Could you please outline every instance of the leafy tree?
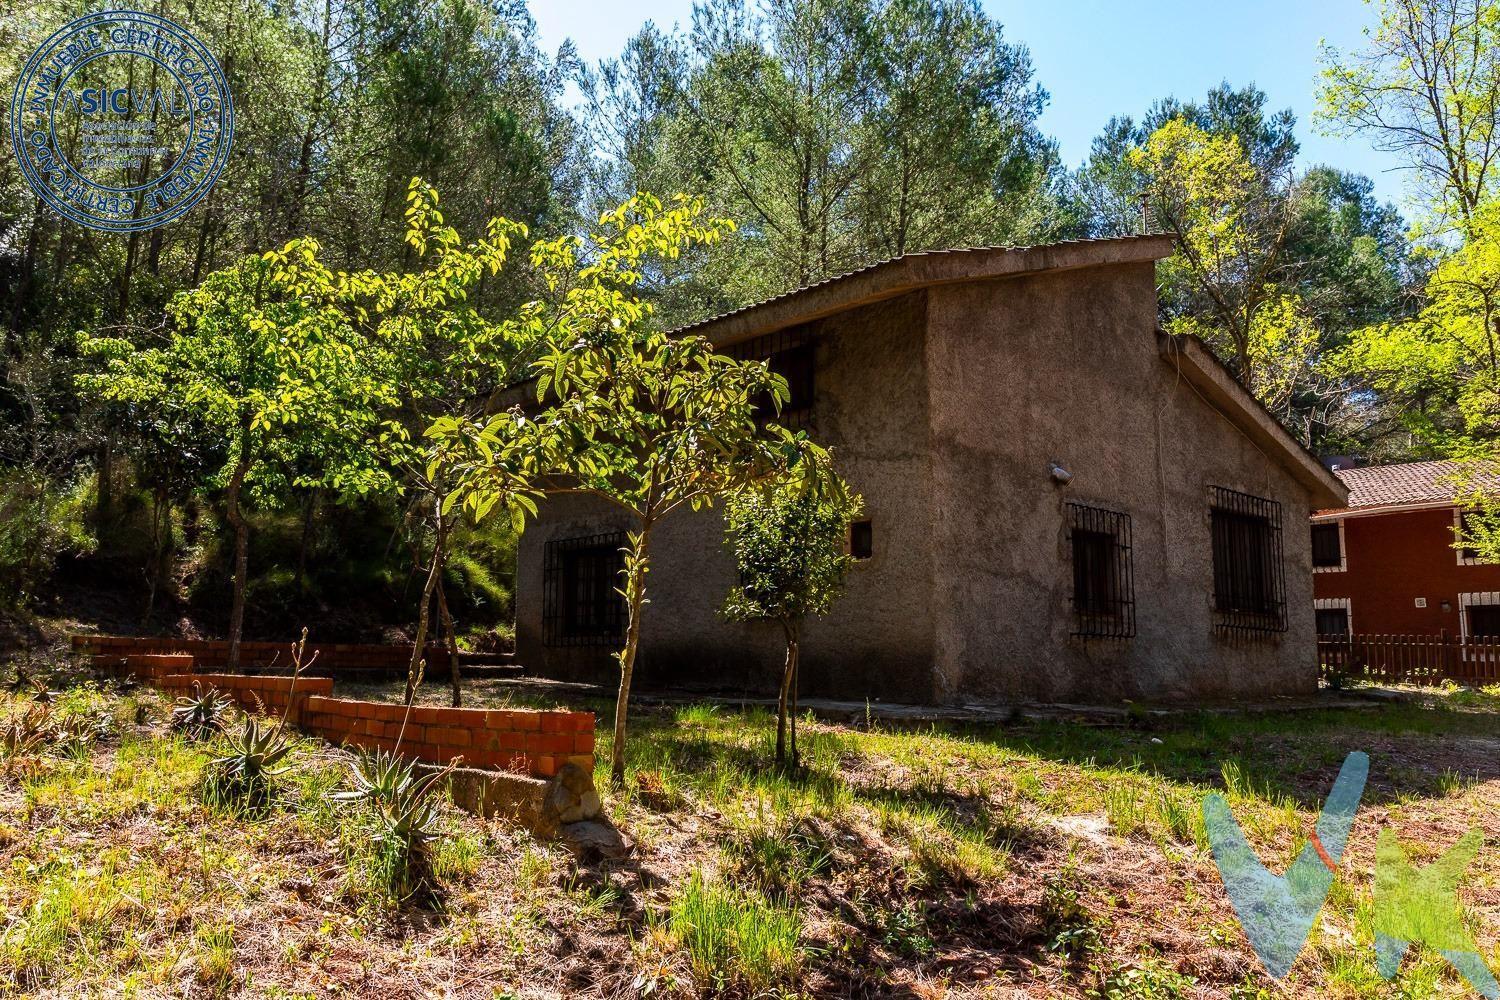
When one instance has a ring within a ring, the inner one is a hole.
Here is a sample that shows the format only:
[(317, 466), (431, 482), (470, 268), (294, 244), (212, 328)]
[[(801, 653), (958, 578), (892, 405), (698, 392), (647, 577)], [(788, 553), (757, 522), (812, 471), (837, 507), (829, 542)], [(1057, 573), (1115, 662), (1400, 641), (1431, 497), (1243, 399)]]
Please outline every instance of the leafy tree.
[(370, 371), (346, 306), (364, 291), (360, 279), (333, 272), (318, 261), (316, 242), (296, 239), (279, 250), (243, 259), (232, 267), (209, 275), (197, 290), (179, 295), (170, 308), (176, 327), (165, 346), (138, 349), (122, 339), (92, 339), (84, 346), (106, 360), (102, 371), (80, 377), (80, 387), (105, 399), (149, 409), (181, 412), (227, 443), (223, 464), (214, 474), (234, 533), (233, 594), (230, 618), (228, 668), (237, 670), (245, 607), (250, 526), (243, 507), (247, 490), (255, 490), (269, 503), (292, 482), (312, 483), (327, 475), (349, 436), (375, 424), (376, 406), (392, 404), (387, 387)]
[(1468, 241), (1436, 266), (1426, 287), (1426, 305), (1412, 318), (1374, 325), (1358, 331), (1335, 360), (1342, 369), (1356, 374), (1403, 413), (1409, 429), (1440, 451), (1492, 462), (1500, 435), (1500, 205), (1484, 207), (1472, 216)]
[(1155, 102), (1139, 120), (1129, 116), (1114, 116), (1092, 141), (1090, 156), (1070, 180), (1070, 193), (1083, 217), (1083, 230), (1089, 235), (1103, 237), (1133, 234), (1142, 230), (1142, 198), (1155, 226), (1165, 228), (1164, 207), (1151, 201), (1153, 178), (1131, 156), (1159, 130), (1173, 121), (1184, 123), (1211, 137), (1236, 138), (1251, 171), (1245, 179), (1258, 188), (1266, 203), (1273, 202), (1289, 177), (1298, 148), (1294, 133), (1295, 119), (1290, 110), (1268, 111), (1265, 94), (1253, 86), (1234, 88), (1225, 82), (1210, 90), (1201, 101), (1183, 101), (1170, 97)]
[(725, 506), (728, 545), (734, 555), (740, 577), (725, 602), (724, 615), (735, 621), (770, 620), (780, 624), (786, 640), (786, 656), (779, 688), (776, 754), (777, 763), (785, 762), (787, 725), (790, 706), (792, 767), (798, 766), (795, 719), (801, 632), (805, 617), (825, 615), (842, 590), (844, 579), (852, 562), (847, 550), (849, 523), (860, 515), (861, 499), (841, 491), (829, 498), (780, 490), (773, 488), (731, 495)]
[(1323, 362), (1358, 327), (1408, 312), (1408, 290), (1417, 271), (1398, 212), (1373, 200), (1369, 179), (1322, 166), (1294, 175), (1295, 121), (1289, 111), (1270, 112), (1259, 89), (1223, 84), (1199, 101), (1160, 100), (1140, 119), (1114, 117), (1094, 141), (1090, 157), (1072, 177), (1069, 190), (1092, 236), (1112, 236), (1140, 231), (1143, 209), (1151, 226), (1172, 231), (1178, 237), (1178, 251), (1160, 270), (1163, 327), (1203, 338), (1278, 417), (1314, 448), (1365, 452), (1388, 434), (1388, 414), (1355, 379), (1333, 373)]
[[(415, 172), (442, 187), (448, 224), (477, 236), (495, 214), (522, 221), (537, 235), (572, 231), (584, 157), (563, 90), (576, 61), (566, 46), (553, 57), (542, 51), (524, 2), (382, 0), (378, 3), (307, 0), (274, 3), (164, 0), (149, 9), (187, 27), (216, 54), (236, 100), (235, 162), (193, 212), (171, 225), (143, 234), (100, 233), (64, 222), (33, 196), (12, 156), (0, 161), (0, 341), (0, 436), (35, 419), (55, 431), (45, 458), (36, 449), (17, 454), (0, 441), (0, 466), (27, 465), (56, 494), (71, 493), (75, 483), (94, 484), (92, 528), (100, 537), (99, 555), (117, 564), (134, 514), (135, 486), (148, 491), (159, 545), (130, 552), (147, 574), (114, 573), (122, 589), (169, 576), (174, 508), (193, 506), (209, 480), (196, 469), (170, 469), (177, 413), (124, 407), (78, 390), (79, 330), (146, 348), (160, 346), (173, 297), (243, 257), (308, 234), (330, 267), (391, 273), (423, 266), (401, 235), (406, 185)], [(294, 485), (293, 479), (324, 479), (324, 459), (304, 456), (284, 463), (285, 474), (254, 487), (259, 510), (305, 502), (304, 539), (316, 539), (354, 510), (372, 535), (401, 521), (396, 492), (354, 503), (330, 490)], [(82, 9), (56, 0), (9, 6), (0, 41), (0, 76), (12, 81), (40, 42)], [(314, 571), (326, 581), (358, 561), (364, 571), (338, 598), (365, 610), (387, 595), (385, 566), (378, 546), (373, 554), (333, 549)], [(533, 274), (522, 266), (486, 275), (469, 290), (469, 302), (493, 311), (511, 310), (536, 293)], [(193, 463), (219, 470), (224, 457), (192, 446)], [(271, 541), (269, 531), (254, 540), (253, 553)], [(0, 90), (0, 109), (12, 97)]]
[(630, 687), (638, 649), (654, 532), (666, 518), (684, 509), (701, 509), (758, 481), (785, 480), (793, 490), (838, 496), (843, 486), (829, 475), (828, 454), (802, 435), (765, 422), (753, 400), (769, 395), (778, 407), (787, 397), (786, 382), (760, 362), (740, 362), (715, 354), (709, 341), (699, 337), (671, 338), (652, 326), (652, 306), (637, 296), (636, 287), (649, 259), (676, 257), (684, 247), (715, 243), (732, 224), (702, 217), (703, 202), (680, 197), (669, 205), (643, 193), (602, 217), (585, 263), (579, 259), (586, 246), (575, 236), (540, 242), (532, 246), (531, 259), (559, 295), (523, 308), (519, 323), (544, 336), (548, 351), (536, 362), (538, 402), (553, 404), (533, 418), (516, 411), (499, 414), (480, 426), (449, 419), (436, 424), (432, 432), (467, 460), (463, 475), (463, 502), (480, 517), (502, 500), (517, 514), (534, 508), (531, 474), (547, 476), (534, 489), (549, 493), (579, 493), (598, 497), (633, 517), (621, 590), (628, 608), (613, 740), (612, 782), (623, 784)]
[(1188, 314), (1186, 324), (1195, 332), (1211, 331), (1208, 341), (1230, 358), (1237, 373), (1252, 392), (1257, 392), (1263, 375), (1255, 361), (1268, 355), (1256, 345), (1266, 323), (1257, 320), (1259, 311), (1274, 295), (1272, 280), (1287, 227), (1281, 205), (1268, 202), (1254, 166), (1237, 134), (1212, 134), (1183, 118), (1172, 118), (1128, 154), (1128, 162), (1145, 177), (1145, 191), (1157, 216), (1177, 236), (1177, 253), (1165, 264), (1164, 284), (1184, 286), (1207, 303), (1207, 309)]
[[(336, 482), (363, 491), (372, 486), (394, 487), (413, 499), (430, 528), (432, 543), (427, 556), (409, 677), (416, 677), (419, 659), (425, 654), (431, 607), (436, 602), (449, 658), (452, 705), (461, 705), (457, 636), (443, 580), (454, 526), (453, 508), (460, 506), (440, 443), (426, 438), (425, 431), (440, 417), (474, 420), (482, 416), (490, 394), (524, 376), (531, 358), (516, 338), (517, 326), (488, 320), (470, 296), (485, 278), (502, 273), (513, 238), (526, 236), (527, 226), (500, 218), (491, 219), (485, 239), (464, 245), (456, 229), (445, 224), (436, 189), (417, 177), (409, 181), (406, 211), (407, 241), (423, 269), (370, 275), (373, 363), (397, 403), (368, 448), (359, 450), (334, 478)], [(415, 691), (409, 682), (406, 695), (409, 702)]]
[(1322, 52), (1323, 71), (1319, 99), (1321, 121), (1336, 134), (1367, 135), (1377, 148), (1401, 154), (1415, 174), (1435, 231), (1455, 226), (1464, 232), (1476, 223), (1481, 207), (1495, 195), (1494, 175), (1500, 150), (1500, 7), (1491, 0), (1379, 0), (1377, 24), (1365, 33), (1368, 41), (1363, 50), (1347, 54), (1327, 45)]

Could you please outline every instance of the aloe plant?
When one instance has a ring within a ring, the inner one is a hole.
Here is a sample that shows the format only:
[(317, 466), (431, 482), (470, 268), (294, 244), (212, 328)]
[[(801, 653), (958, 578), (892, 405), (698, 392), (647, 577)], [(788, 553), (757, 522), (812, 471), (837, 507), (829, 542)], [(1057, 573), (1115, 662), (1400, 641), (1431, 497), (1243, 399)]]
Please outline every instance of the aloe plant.
[(30, 707), (25, 713), (14, 716), (0, 729), (0, 756), (11, 757), (25, 756), (41, 750), (47, 744), (50, 734), (50, 710), (46, 704), (37, 704)]
[(273, 726), (247, 714), (239, 733), (229, 732), (224, 735), (228, 752), (210, 761), (206, 773), (210, 792), (253, 804), (265, 802), (273, 779), (290, 769), (280, 765), (291, 755), (292, 743), (285, 732), (297, 680), (317, 660), (317, 651), (310, 659), (305, 656), (307, 630), (304, 626), (299, 640), (291, 646), (292, 671), (287, 703), (278, 722)]
[(383, 847), (389, 864), (390, 888), (399, 899), (432, 891), (435, 849), (442, 837), (436, 798), (432, 793), (452, 770), (452, 766), (425, 774), (417, 773), (415, 762), (390, 751), (375, 748), (359, 751), (353, 763), (354, 790), (333, 793), (332, 798), (341, 803), (368, 802), (373, 806), (370, 831), (372, 840)]
[(51, 701), (51, 693), (44, 678), (25, 665), (17, 663), (12, 677), (6, 684), (6, 689), (15, 694), (28, 693), (36, 702), (43, 703)]
[(252, 716), (246, 716), (241, 730), (225, 734), (227, 753), (210, 760), (208, 773), (213, 784), (217, 789), (234, 797), (251, 802), (263, 801), (268, 793), (271, 780), (288, 770), (282, 763), (290, 754), (292, 745), (280, 725), (270, 726)]
[(352, 766), (355, 789), (333, 793), (332, 800), (341, 803), (367, 802), (373, 807), (370, 822), (370, 838), (383, 848), (391, 892), (400, 899), (431, 892), (435, 887), (433, 865), (437, 846), (443, 835), (440, 827), (437, 799), (433, 792), (454, 768), (453, 763), (442, 769), (423, 774), (417, 771), (415, 761), (380, 748), (358, 750)]
[(390, 801), (376, 801), (372, 839), (386, 849), (391, 865), (392, 888), (399, 898), (430, 892), (435, 886), (433, 868), (437, 845), (442, 837), (436, 798), (426, 793), (444, 772), (437, 772), (420, 781), (403, 786)]
[(195, 681), (193, 685), (194, 695), (176, 698), (172, 716), (172, 728), (196, 739), (204, 739), (223, 729), (225, 714), (233, 702), (228, 695), (211, 686), (206, 691), (202, 690), (200, 683)]

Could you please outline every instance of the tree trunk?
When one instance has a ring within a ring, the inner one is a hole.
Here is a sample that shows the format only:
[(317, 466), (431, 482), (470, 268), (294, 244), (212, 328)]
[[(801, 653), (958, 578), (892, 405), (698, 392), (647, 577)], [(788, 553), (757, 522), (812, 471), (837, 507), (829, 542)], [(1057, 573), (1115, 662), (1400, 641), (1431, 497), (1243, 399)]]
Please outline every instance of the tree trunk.
[(437, 602), (444, 634), (444, 641), (448, 653), (450, 666), (451, 700), (452, 707), (461, 707), (461, 697), (459, 654), (454, 623), (446, 598), (444, 583), (440, 576), (436, 588)]
[(171, 506), (164, 489), (156, 488), (152, 495), (152, 517), (151, 542), (152, 560), (148, 575), (148, 597), (142, 625), (148, 625), (154, 612), (156, 596), (162, 578), (165, 574), (166, 552), (170, 551), (171, 531)]
[(782, 679), (779, 687), (777, 728), (775, 752), (776, 764), (784, 764), (786, 756), (786, 738), (788, 714), (789, 694), (795, 662), (794, 657), (796, 646), (793, 630), (790, 622), (783, 622), (786, 639), (786, 656)]
[(430, 619), (430, 608), (437, 583), (442, 571), (446, 532), (439, 500), (435, 517), (435, 539), (421, 598), (417, 625), (405, 692), (405, 702), (411, 705), (415, 694), (418, 668), (424, 658)]
[(800, 662), (800, 626), (793, 624), (789, 634), (788, 656), (790, 680), (788, 685), (789, 691), (790, 742), (791, 766), (794, 770), (800, 767), (800, 760), (797, 741), (797, 699), (798, 673)]
[(232, 604), (229, 625), (227, 671), (231, 673), (238, 672), (239, 667), (247, 582), (249, 525), (240, 507), (240, 496), (244, 481), (252, 463), (248, 443), (242, 449), (226, 493), (226, 513), (235, 533)]
[(315, 488), (308, 492), (304, 505), (303, 522), (298, 554), (298, 559), (294, 583), (294, 591), (300, 595), (303, 589), (307, 556), (314, 524), (314, 518), (319, 490)]
[(645, 595), (645, 576), (648, 563), (648, 549), (651, 526), (647, 522), (638, 537), (635, 550), (628, 558), (628, 577), (626, 586), (628, 617), (625, 644), (620, 656), (621, 676), (617, 700), (611, 759), (611, 786), (617, 789), (624, 787), (625, 773), (625, 760), (624, 756), (628, 717), (628, 701), (639, 636), (640, 621)]
[(105, 541), (112, 504), (112, 481), (113, 477), (112, 448), (111, 443), (107, 437), (98, 447), (97, 456), (97, 481), (95, 514), (95, 529), (101, 543)]

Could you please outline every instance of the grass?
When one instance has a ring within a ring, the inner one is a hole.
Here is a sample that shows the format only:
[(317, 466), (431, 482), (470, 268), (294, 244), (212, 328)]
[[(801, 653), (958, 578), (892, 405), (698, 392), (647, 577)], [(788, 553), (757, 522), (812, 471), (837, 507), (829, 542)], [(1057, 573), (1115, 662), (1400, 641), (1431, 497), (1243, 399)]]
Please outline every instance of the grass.
[(695, 871), (668, 911), (668, 929), (673, 942), (685, 952), (696, 983), (705, 990), (717, 990), (740, 984), (757, 994), (775, 985), (792, 982), (802, 962), (801, 921), (794, 910), (772, 904), (755, 892), (747, 892), (710, 881)]
[[(1393, 986), (1375, 972), (1371, 896), (1375, 834), (1383, 824), (1395, 828), (1414, 863), (1427, 863), (1473, 824), (1500, 840), (1499, 700), (1486, 693), (1432, 692), (1416, 703), (1291, 715), (1189, 717), (1108, 728), (1048, 723), (995, 727), (859, 728), (802, 720), (803, 771), (773, 767), (771, 716), (699, 705), (636, 711), (625, 790), (605, 797), (608, 813), (636, 844), (629, 860), (583, 862), (514, 828), (447, 809), (434, 867), (444, 893), (432, 907), (399, 902), (382, 889), (382, 856), (358, 807), (330, 805), (329, 792), (348, 786), (348, 756), (318, 740), (299, 739), (264, 808), (248, 812), (205, 803), (197, 792), (216, 745), (170, 734), (159, 695), (64, 683), (50, 711), (85, 739), (0, 759), (0, 994), (23, 996), (133, 996), (276, 997), (410, 993), (491, 996), (598, 992), (663, 996), (1008, 995), (1141, 998), (1203, 996), (1457, 997), (1461, 985), (1440, 959), (1416, 949)], [(1338, 882), (1290, 979), (1273, 984), (1259, 968), (1229, 909), (1203, 838), (1200, 802), (1210, 789), (1225, 794), (1253, 845), (1274, 870), (1295, 856), (1347, 751), (1368, 750), (1372, 777)], [(1463, 885), (1472, 931), (1500, 969), (1500, 850), (1484, 848)], [(31, 707), (27, 697), (0, 695), (0, 726)], [(467, 702), (487, 706), (510, 698), (501, 687), (475, 685)]]

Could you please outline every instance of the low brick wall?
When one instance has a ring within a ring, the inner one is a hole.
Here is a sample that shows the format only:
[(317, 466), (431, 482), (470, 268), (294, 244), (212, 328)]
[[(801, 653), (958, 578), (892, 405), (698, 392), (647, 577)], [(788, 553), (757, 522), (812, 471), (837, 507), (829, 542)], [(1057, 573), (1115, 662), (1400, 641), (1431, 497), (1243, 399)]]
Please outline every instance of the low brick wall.
[(288, 676), (249, 676), (233, 674), (178, 674), (150, 678), (153, 685), (175, 695), (191, 694), (195, 683), (204, 691), (214, 688), (229, 696), (243, 709), (250, 710), (257, 708), (257, 702), (272, 714), (278, 715), (287, 708), (290, 694), (297, 704), (288, 715), (289, 721), (296, 723), (306, 698), (313, 695), (326, 696), (332, 694), (333, 678), (297, 677), (294, 687), (292, 678)]
[[(99, 666), (114, 665), (133, 655), (187, 654), (193, 657), (199, 668), (222, 668), (227, 665), (229, 642), (222, 640), (195, 640), (164, 637), (142, 637), (99, 635), (73, 635), (70, 640), (73, 654), (90, 657)], [(318, 658), (312, 669), (315, 674), (331, 674), (343, 672), (366, 672), (405, 675), (410, 662), (412, 646), (396, 644), (317, 644), (309, 642), (306, 654), (309, 660), (316, 651)], [(286, 642), (241, 642), (240, 671), (291, 670), (291, 644)], [(441, 646), (429, 645), (426, 649), (430, 675), (442, 672), (447, 662), (447, 652)]]
[[(285, 673), (196, 673), (195, 648), (227, 645), (172, 639), (134, 639), (118, 636), (74, 636), (74, 650), (93, 657), (98, 668), (123, 673), (172, 694), (189, 694), (195, 681), (203, 688), (217, 687), (247, 710), (260, 704), (275, 716), (287, 709), (288, 693), (294, 703), (287, 717), (300, 728), (334, 743), (394, 749), (408, 706), (333, 697), (333, 677), (300, 675), (295, 686)], [(550, 779), (566, 765), (577, 765), (587, 774), (594, 772), (594, 714), (590, 712), (544, 712), (526, 709), (437, 708), (421, 705), (413, 707), (401, 745), (402, 753), (430, 763), (447, 763), (459, 756), (470, 768), (491, 768)], [(270, 664), (269, 650), (282, 650), (281, 664), (291, 664), (286, 646), (269, 643), (244, 643)], [(323, 646), (336, 652), (380, 650), (387, 657), (401, 653), (399, 646)]]
[[(591, 774), (594, 766), (594, 714), (587, 712), (544, 711), (511, 709), (448, 708), (413, 706), (401, 745), (402, 752), (431, 763), (446, 763), (460, 755), (469, 766), (522, 772), (550, 778), (569, 762)], [(407, 710), (404, 705), (315, 696), (309, 696), (301, 709), (299, 727), (336, 743), (394, 749)]]
[(122, 658), (115, 668), (139, 680), (155, 680), (165, 676), (193, 671), (195, 662), (191, 655), (171, 654), (132, 654)]

